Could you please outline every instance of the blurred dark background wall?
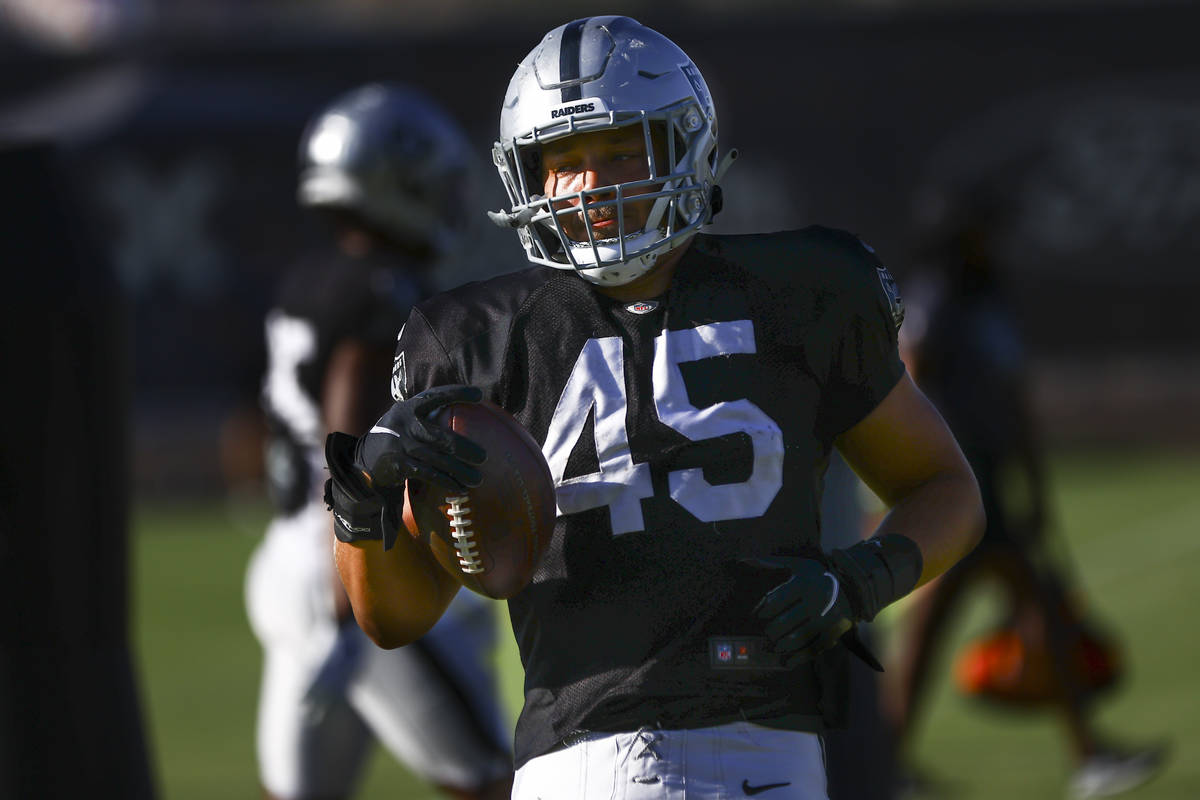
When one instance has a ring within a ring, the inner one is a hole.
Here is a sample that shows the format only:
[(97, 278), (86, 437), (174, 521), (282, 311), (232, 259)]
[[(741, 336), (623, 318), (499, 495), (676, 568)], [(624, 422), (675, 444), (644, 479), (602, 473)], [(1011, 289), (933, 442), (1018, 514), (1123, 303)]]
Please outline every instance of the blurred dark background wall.
[[(1073, 3), (1034, 5), (903, 3), (822, 4), (662, 2), (617, 7), (666, 33), (694, 57), (716, 97), (722, 145), (743, 151), (726, 180), (727, 207), (715, 228), (749, 232), (818, 223), (854, 230), (877, 249), (904, 285), (954, 211), (981, 194), (999, 199), (1000, 261), (1022, 314), (1035, 364), (1038, 410), (1051, 442), (1200, 442), (1200, 326), (1192, 312), (1200, 293), (1200, 124), (1200, 8), (1191, 4)], [(47, 2), (19, 12), (33, 0), (4, 0), (0, 20), (0, 138), (43, 136), (57, 141), (88, 227), (117, 273), (131, 308), (133, 475), (135, 490), (145, 496), (204, 494), (223, 489), (221, 437), (238, 436), (228, 421), (254, 402), (262, 362), (261, 321), (274, 281), (299, 253), (325, 240), (292, 201), (296, 142), (307, 117), (334, 94), (372, 78), (408, 82), (432, 91), (462, 122), (478, 146), (484, 205), (497, 208), (503, 197), (487, 159), (510, 72), (547, 28), (595, 10), (576, 3), (522, 5), (523, 13), (465, 0), (380, 7), (369, 3), (267, 3)], [(488, 225), (480, 207), (476, 256), (450, 266), (441, 279), (446, 285), (522, 266), (515, 236)], [(69, 15), (80, 7), (109, 9), (109, 16)]]

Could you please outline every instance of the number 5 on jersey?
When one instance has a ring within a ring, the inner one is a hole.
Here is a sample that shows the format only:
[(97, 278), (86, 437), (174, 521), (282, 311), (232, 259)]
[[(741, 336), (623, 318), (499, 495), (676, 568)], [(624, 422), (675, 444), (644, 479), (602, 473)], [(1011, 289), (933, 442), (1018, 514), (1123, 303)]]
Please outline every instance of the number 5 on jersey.
[[(752, 475), (744, 482), (714, 486), (705, 479), (701, 468), (676, 470), (668, 474), (670, 498), (704, 522), (754, 517), (763, 514), (782, 486), (783, 438), (778, 424), (747, 399), (722, 402), (700, 409), (690, 404), (679, 364), (723, 355), (756, 353), (752, 321), (741, 320), (708, 324), (682, 331), (664, 331), (655, 339), (652, 377), (655, 409), (660, 421), (696, 442), (740, 432), (749, 436), (753, 449)], [(543, 448), (556, 486), (559, 515), (608, 506), (614, 535), (645, 529), (640, 500), (654, 495), (649, 464), (633, 462), (626, 426), (627, 402), (622, 340), (617, 336), (588, 340), (583, 346), (557, 404)], [(589, 415), (593, 413), (598, 472), (564, 479), (568, 457), (578, 442)]]

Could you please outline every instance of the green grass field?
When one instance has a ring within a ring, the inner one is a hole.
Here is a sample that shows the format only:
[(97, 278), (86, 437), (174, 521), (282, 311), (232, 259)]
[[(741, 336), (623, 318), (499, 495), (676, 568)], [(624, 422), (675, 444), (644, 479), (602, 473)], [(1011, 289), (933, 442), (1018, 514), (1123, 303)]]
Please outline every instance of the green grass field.
[[(1128, 798), (1191, 800), (1200, 796), (1200, 694), (1194, 686), (1200, 642), (1191, 611), (1200, 598), (1200, 455), (1102, 451), (1057, 454), (1051, 465), (1056, 515), (1093, 608), (1121, 634), (1128, 657), (1128, 681), (1102, 705), (1099, 720), (1105, 730), (1130, 741), (1171, 740), (1173, 755), (1164, 774)], [(258, 795), (253, 750), (253, 731), (260, 655), (245, 618), (241, 589), (246, 563), (267, 515), (262, 505), (215, 505), (199, 507), (136, 506), (133, 531), (135, 656), (140, 668), (145, 718), (161, 797), (171, 800), (254, 798)], [(917, 757), (958, 797), (981, 800), (1061, 798), (1068, 770), (1066, 743), (1053, 718), (996, 713), (956, 695), (944, 663), (916, 744)], [(360, 794), (361, 798), (432, 798), (437, 795), (379, 752)], [(970, 598), (959, 619), (950, 647), (987, 627), (995, 609), (995, 597), (985, 588)], [(500, 615), (506, 632), (496, 660), (513, 711), (519, 701), (521, 676), (504, 613)]]

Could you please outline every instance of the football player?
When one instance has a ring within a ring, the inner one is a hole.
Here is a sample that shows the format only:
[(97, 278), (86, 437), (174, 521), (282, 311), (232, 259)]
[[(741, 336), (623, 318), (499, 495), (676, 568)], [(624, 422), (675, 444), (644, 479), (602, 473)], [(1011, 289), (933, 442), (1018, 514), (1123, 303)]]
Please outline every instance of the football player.
[(331, 527), (321, 490), (326, 473), (321, 444), (328, 429), (364, 432), (390, 402), (386, 393), (397, 331), (414, 303), (426, 295), (430, 272), (464, 240), (472, 181), (472, 158), (463, 132), (432, 100), (406, 87), (371, 83), (339, 97), (311, 120), (300, 146), (299, 202), (329, 223), (339, 252), (298, 265), (287, 277), (265, 324), (269, 361), (261, 392), (270, 432), (266, 456), (269, 487), (278, 511), (250, 562), (246, 587), (248, 614), (265, 653), (256, 734), (261, 785), (267, 798), (334, 798), (350, 796), (375, 739), (416, 774), (457, 798), (507, 798), (511, 785), (511, 742), (489, 665), (494, 643), (494, 610), (484, 599), (464, 592), (426, 636), (399, 650), (383, 651), (368, 640), (356, 623), (330, 559)]
[[(941, 221), (927, 253), (937, 271), (920, 279), (912, 322), (900, 337), (901, 354), (911, 374), (947, 419), (977, 477), (988, 521), (980, 547), (913, 598), (904, 621), (896, 663), (889, 671), (888, 713), (901, 750), (909, 744), (932, 672), (935, 655), (966, 592), (986, 578), (998, 581), (1010, 611), (1000, 643), (1017, 640), (1028, 649), (1019, 670), (1006, 660), (1003, 669), (988, 669), (986, 659), (975, 665), (998, 702), (1052, 708), (1061, 715), (1075, 768), (1068, 789), (1075, 798), (1110, 796), (1136, 787), (1157, 774), (1165, 755), (1164, 747), (1121, 747), (1099, 732), (1091, 715), (1096, 684), (1111, 685), (1117, 665), (1101, 640), (1093, 639), (1098, 651), (1086, 660), (1075, 653), (1089, 633), (1078, 585), (1064, 560), (1053, 556), (1048, 519), (1049, 494), (1042, 451), (1034, 420), (1024, 342), (995, 259), (997, 227), (1002, 223), (1001, 199), (985, 188), (974, 188), (953, 203), (954, 214)], [(901, 788), (911, 794), (934, 786), (910, 766), (901, 770)]]
[[(493, 158), (511, 204), (492, 219), (514, 230), (532, 266), (527, 270), (458, 288), (416, 306), (399, 336), (393, 405), (366, 436), (328, 438), (337, 564), (360, 624), (382, 646), (402, 646), (435, 624), (459, 587), (420, 543), (404, 535), (385, 550), (380, 509), (399, 503), (397, 482), (374, 479), (375, 464), (459, 492), (479, 483), (480, 447), (428, 421), (428, 413), (444, 404), (486, 398), (511, 412), (541, 445), (557, 487), (558, 518), (552, 541), (531, 583), (508, 602), (525, 673), (524, 704), (516, 729), (514, 797), (629, 798), (743, 796), (826, 798), (820, 733), (845, 715), (842, 685), (850, 652), (871, 662), (853, 627), (963, 557), (979, 537), (983, 520), (977, 485), (948, 428), (906, 375), (896, 349), (901, 299), (888, 271), (870, 249), (849, 233), (818, 227), (765, 235), (717, 236), (699, 232), (721, 205), (720, 177), (736, 153), (720, 154), (714, 101), (695, 63), (667, 37), (625, 16), (583, 18), (555, 28), (520, 62), (503, 103)], [(892, 509), (870, 540), (828, 552), (821, 547), (819, 508), (823, 473), (834, 446)]]

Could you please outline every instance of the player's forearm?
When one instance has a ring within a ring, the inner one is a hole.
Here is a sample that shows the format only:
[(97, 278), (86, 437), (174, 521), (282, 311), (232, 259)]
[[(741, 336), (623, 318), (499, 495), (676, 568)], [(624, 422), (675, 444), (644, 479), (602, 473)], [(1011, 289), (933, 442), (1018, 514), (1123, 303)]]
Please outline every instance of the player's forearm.
[(946, 470), (933, 476), (896, 501), (877, 529), (876, 536), (892, 533), (903, 535), (917, 544), (922, 554), (922, 571), (916, 586), (924, 584), (942, 573), (972, 550), (982, 537), (985, 521), (983, 508), (977, 483), (969, 468), (964, 464), (960, 467)]
[[(908, 376), (904, 376), (873, 412), (839, 437), (838, 448), (862, 479), (890, 509), (877, 530), (878, 535), (898, 534), (912, 541), (920, 551), (921, 571), (915, 585), (921, 585), (945, 571), (972, 549), (983, 535), (984, 513), (978, 485), (966, 459), (941, 416)], [(899, 587), (907, 593), (913, 586)]]
[(385, 551), (378, 541), (352, 542), (335, 541), (335, 560), (338, 572), (359, 625), (378, 646), (390, 649), (410, 643), (426, 633), (440, 618), (459, 587), (436, 563), (423, 545), (402, 534), (391, 549)]

